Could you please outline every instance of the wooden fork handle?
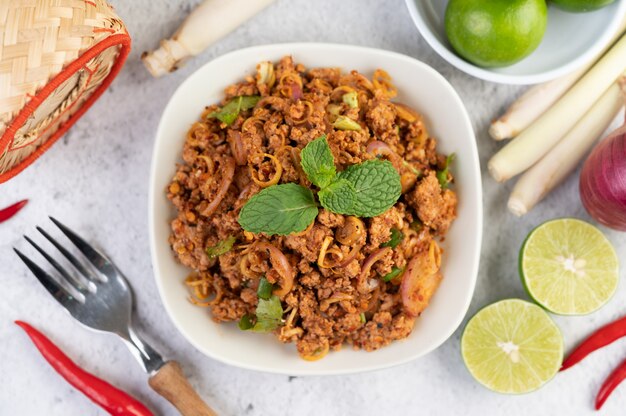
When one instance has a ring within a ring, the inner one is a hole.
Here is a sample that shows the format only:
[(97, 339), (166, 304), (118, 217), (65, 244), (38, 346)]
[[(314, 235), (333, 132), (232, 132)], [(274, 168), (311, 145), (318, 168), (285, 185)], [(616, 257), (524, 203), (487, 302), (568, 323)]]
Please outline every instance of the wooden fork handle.
[(183, 416), (218, 416), (200, 397), (190, 384), (184, 375), (178, 362), (174, 361), (168, 361), (153, 375), (149, 379), (149, 385), (160, 395), (174, 405)]

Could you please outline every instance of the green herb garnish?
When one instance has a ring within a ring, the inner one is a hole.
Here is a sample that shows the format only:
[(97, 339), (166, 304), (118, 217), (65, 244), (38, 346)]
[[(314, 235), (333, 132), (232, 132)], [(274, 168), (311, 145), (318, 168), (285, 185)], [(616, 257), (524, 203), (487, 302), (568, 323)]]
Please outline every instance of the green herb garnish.
[(259, 283), (257, 291), (257, 296), (261, 299), (267, 300), (271, 297), (273, 289), (273, 284), (268, 281), (265, 277), (262, 277), (259, 282)]
[(296, 184), (288, 183), (268, 187), (253, 196), (249, 200), (241, 209), (238, 221), (244, 230), (255, 233), (264, 233), (268, 235), (285, 235), (295, 232), (304, 231), (317, 215), (318, 209), (312, 190)]
[(248, 330), (253, 328), (254, 326), (253, 319), (254, 317), (249, 314), (244, 314), (241, 318), (238, 324), (239, 328), (242, 330)]
[(400, 176), (393, 166), (389, 161), (377, 160), (369, 160), (359, 164), (350, 166), (338, 175), (338, 179), (345, 179), (353, 185), (356, 195), (356, 199), (352, 208), (345, 213), (348, 215), (353, 215), (361, 217), (373, 217), (382, 214), (394, 205), (397, 201), (401, 194), (401, 189)]
[(338, 179), (340, 180), (335, 180), (327, 187), (319, 191), (318, 196), (321, 205), (325, 208), (333, 212), (341, 214), (349, 215), (356, 201), (356, 192), (352, 184), (348, 181), (344, 179)]
[(360, 313), (360, 317), (361, 323), (366, 323), (366, 318), (364, 313)]
[(225, 105), (222, 108), (207, 115), (208, 118), (217, 118), (225, 124), (230, 126), (235, 121), (241, 110), (247, 110), (255, 107), (258, 102), (261, 98), (260, 96), (239, 96), (234, 98)]
[(399, 230), (395, 228), (391, 228), (391, 235), (390, 239), (386, 242), (383, 243), (379, 246), (383, 247), (387, 247), (396, 248), (402, 241), (404, 237), (404, 234)]
[[(373, 217), (383, 213), (396, 203), (401, 193), (400, 176), (389, 161), (373, 160), (350, 166), (340, 174), (336, 173), (333, 156), (325, 136), (321, 136), (308, 144), (301, 152), (301, 164), (309, 180), (320, 189), (318, 196), (321, 205), (332, 212), (363, 217)], [(319, 211), (313, 194), (310, 189), (293, 183), (270, 186), (252, 197), (241, 210), (238, 221), (244, 230), (256, 233), (285, 235), (305, 230), (314, 220)]]
[(256, 310), (256, 321), (251, 329), (256, 332), (269, 332), (280, 326), (282, 322), (283, 309), (279, 298), (275, 295), (271, 295), (269, 299), (265, 300), (266, 299), (259, 298)]
[(392, 280), (402, 273), (405, 269), (394, 266), (391, 272), (383, 276), (382, 279), (383, 281), (388, 282)]
[(358, 108), (358, 96), (356, 91), (352, 91), (352, 92), (347, 93), (342, 96), (342, 101), (347, 104), (351, 108)]
[(220, 241), (215, 245), (211, 247), (207, 247), (206, 250), (207, 255), (211, 258), (217, 257), (222, 255), (230, 251), (236, 241), (236, 237), (232, 236), (228, 236), (225, 240)]
[(339, 130), (345, 130), (360, 131), (361, 127), (359, 123), (353, 120), (348, 117), (343, 115), (339, 115), (336, 120), (332, 123), (333, 127), (337, 128)]
[(307, 177), (313, 184), (321, 188), (325, 188), (329, 185), (336, 175), (336, 169), (334, 163), (334, 159), (326, 138), (326, 134), (312, 141), (303, 148), (300, 154), (301, 160), (301, 166)]
[(455, 154), (453, 153), (446, 158), (444, 169), (435, 173), (442, 189), (447, 189), (449, 185), (449, 169), (450, 165), (453, 161), (455, 158)]

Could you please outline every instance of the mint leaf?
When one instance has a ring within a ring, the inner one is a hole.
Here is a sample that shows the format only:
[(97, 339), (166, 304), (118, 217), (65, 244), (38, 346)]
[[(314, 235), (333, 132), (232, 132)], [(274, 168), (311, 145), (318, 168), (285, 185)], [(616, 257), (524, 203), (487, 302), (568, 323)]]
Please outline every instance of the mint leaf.
[(226, 253), (231, 250), (233, 246), (236, 241), (236, 237), (232, 236), (228, 236), (225, 240), (220, 241), (215, 245), (211, 247), (207, 247), (206, 250), (207, 255), (211, 258), (217, 257), (222, 255)]
[(450, 181), (449, 180), (448, 175), (449, 177), (449, 169), (450, 165), (453, 161), (455, 158), (455, 154), (453, 153), (446, 158), (445, 166), (443, 170), (439, 171), (436, 172), (436, 175), (442, 189), (447, 189)]
[(275, 295), (271, 295), (268, 300), (259, 298), (256, 310), (256, 322), (251, 329), (256, 332), (269, 332), (281, 325), (283, 311), (280, 299)]
[(241, 110), (247, 110), (253, 108), (257, 104), (261, 97), (259, 96), (239, 96), (234, 98), (220, 109), (211, 113), (206, 117), (211, 118), (217, 118), (225, 124), (230, 126), (235, 121)]
[(334, 181), (328, 186), (319, 191), (318, 196), (320, 202), (323, 207), (335, 213), (342, 214), (348, 214), (351, 210), (356, 200), (356, 193), (354, 188), (350, 182), (344, 179), (339, 179)]
[(359, 164), (350, 166), (338, 175), (338, 179), (344, 179), (352, 184), (356, 194), (356, 199), (353, 207), (344, 214), (362, 217), (373, 217), (382, 214), (394, 205), (397, 201), (401, 194), (401, 189), (400, 176), (393, 166), (389, 161), (375, 160), (369, 160)]
[(318, 213), (318, 208), (312, 191), (302, 186), (292, 183), (276, 185), (264, 189), (250, 198), (240, 211), (238, 221), (244, 230), (254, 233), (264, 233), (268, 235), (285, 235), (296, 232), (304, 231), (314, 220)]
[(309, 143), (303, 148), (300, 154), (301, 158), (301, 165), (308, 179), (315, 185), (321, 188), (325, 188), (329, 185), (336, 174), (336, 169), (334, 163), (334, 159), (325, 135), (323, 135)]
[(399, 230), (395, 228), (391, 228), (391, 235), (390, 240), (381, 244), (380, 247), (389, 247), (394, 248), (400, 244), (404, 238), (404, 234)]

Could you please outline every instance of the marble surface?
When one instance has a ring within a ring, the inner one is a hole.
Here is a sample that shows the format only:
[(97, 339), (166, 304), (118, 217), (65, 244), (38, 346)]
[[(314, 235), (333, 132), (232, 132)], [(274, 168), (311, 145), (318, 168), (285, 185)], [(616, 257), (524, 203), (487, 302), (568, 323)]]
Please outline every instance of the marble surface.
[[(134, 39), (133, 51), (124, 70), (98, 103), (40, 160), (8, 184), (0, 185), (0, 207), (26, 197), (32, 200), (20, 215), (0, 227), (0, 415), (101, 415), (105, 414), (63, 381), (44, 362), (12, 320), (24, 319), (43, 329), (80, 364), (138, 397), (160, 414), (173, 415), (177, 412), (147, 387), (146, 377), (124, 346), (110, 336), (94, 334), (80, 327), (52, 301), (11, 251), (12, 245), (32, 253), (20, 235), (34, 233), (35, 224), (49, 225), (45, 215), (54, 215), (101, 245), (127, 275), (136, 291), (141, 328), (168, 357), (178, 358), (202, 396), (225, 415), (336, 415), (419, 414), (438, 415), (461, 414), (553, 415), (592, 414), (592, 400), (603, 379), (625, 356), (626, 341), (619, 341), (530, 395), (511, 397), (491, 393), (476, 383), (465, 369), (459, 353), (460, 329), (434, 353), (406, 365), (375, 372), (348, 376), (297, 378), (252, 372), (231, 367), (202, 356), (176, 331), (162, 306), (152, 276), (147, 227), (148, 176), (154, 134), (162, 109), (179, 83), (200, 65), (226, 52), (250, 45), (295, 41), (316, 41), (358, 44), (400, 52), (422, 60), (442, 73), (458, 91), (467, 106), (475, 127), (483, 170), (485, 216), (484, 239), (478, 283), (469, 314), (490, 302), (509, 297), (526, 297), (518, 277), (516, 263), (519, 246), (529, 229), (545, 220), (562, 216), (588, 218), (579, 201), (575, 174), (527, 217), (516, 219), (504, 209), (512, 184), (497, 185), (483, 169), (490, 155), (499, 147), (485, 134), (489, 121), (523, 90), (519, 87), (492, 84), (469, 77), (450, 66), (430, 49), (412, 24), (402, 0), (290, 0), (281, 0), (197, 57), (178, 72), (158, 80), (151, 78), (140, 63), (139, 54), (173, 31), (197, 1), (114, 0)], [(583, 317), (554, 317), (564, 334), (567, 350), (593, 329), (624, 313), (626, 290), (622, 281), (617, 296), (599, 312)], [(622, 414), (626, 399), (626, 385), (608, 401), (603, 414)], [(621, 257), (626, 253), (625, 235), (606, 231)]]

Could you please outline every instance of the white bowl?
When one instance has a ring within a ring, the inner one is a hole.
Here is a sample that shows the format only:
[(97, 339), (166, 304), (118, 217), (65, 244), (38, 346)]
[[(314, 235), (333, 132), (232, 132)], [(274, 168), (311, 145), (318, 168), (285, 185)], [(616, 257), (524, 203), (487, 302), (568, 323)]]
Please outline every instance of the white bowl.
[[(301, 44), (295, 43), (253, 47), (226, 54), (206, 64), (189, 77), (175, 92), (165, 109), (158, 128), (152, 163), (149, 202), (149, 217), (152, 258), (157, 285), (164, 305), (176, 327), (198, 350), (219, 361), (244, 368), (293, 375), (316, 375), (349, 373), (382, 368), (410, 361), (431, 351), (443, 343), (460, 324), (468, 308), (474, 289), (478, 268), (482, 228), (482, 200), (480, 170), (475, 140), (470, 120), (458, 95), (444, 78), (430, 67), (412, 58), (395, 53), (359, 47), (327, 44)], [(174, 215), (174, 209), (166, 198), (165, 190), (175, 171), (175, 164), (179, 162), (185, 135), (190, 125), (197, 120), (204, 106), (221, 101), (224, 88), (254, 71), (257, 63), (263, 60), (276, 61), (288, 53), (307, 67), (340, 67), (345, 71), (356, 69), (370, 76), (376, 68), (383, 68), (389, 72), (400, 93), (398, 99), (424, 114), (427, 126), (434, 136), (439, 139), (439, 150), (446, 153), (455, 152), (458, 156), (453, 167), (459, 201), (458, 216), (446, 238), (443, 265), (444, 279), (431, 304), (419, 319), (411, 336), (375, 352), (354, 351), (349, 346), (338, 352), (332, 352), (318, 362), (308, 362), (300, 359), (293, 344), (281, 344), (272, 334), (260, 334), (240, 331), (235, 324), (216, 324), (211, 320), (209, 311), (193, 305), (187, 300), (188, 294), (183, 281), (190, 271), (175, 261), (168, 243), (169, 224)]]
[(478, 78), (499, 83), (516, 84), (532, 84), (548, 81), (576, 70), (599, 54), (617, 32), (626, 13), (626, 0), (619, 0), (608, 6), (593, 12), (585, 13), (572, 13), (561, 10), (553, 6), (549, 6), (547, 31), (539, 47), (530, 55), (521, 61), (511, 66), (500, 68), (482, 68), (467, 61), (456, 54), (447, 39), (445, 32), (444, 17), (448, 0), (406, 0), (409, 12), (420, 33), (434, 50), (447, 61), (459, 69)]

